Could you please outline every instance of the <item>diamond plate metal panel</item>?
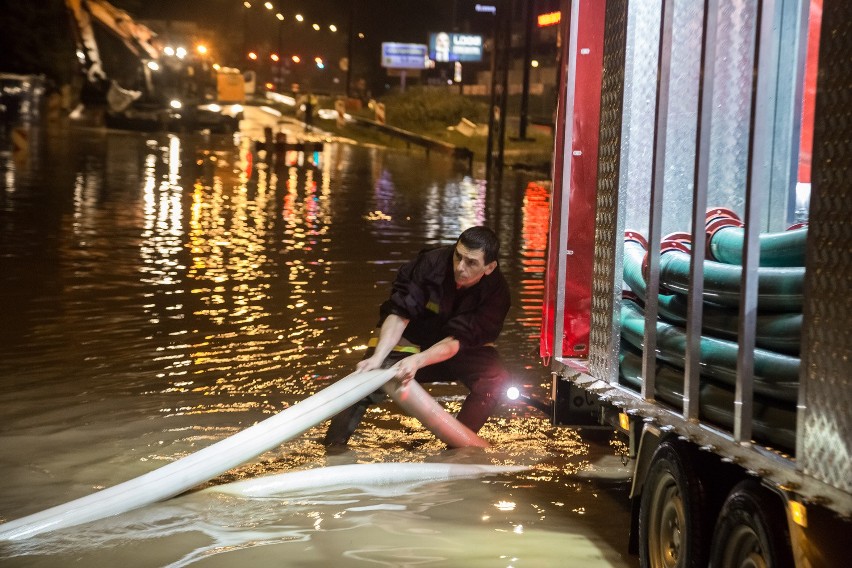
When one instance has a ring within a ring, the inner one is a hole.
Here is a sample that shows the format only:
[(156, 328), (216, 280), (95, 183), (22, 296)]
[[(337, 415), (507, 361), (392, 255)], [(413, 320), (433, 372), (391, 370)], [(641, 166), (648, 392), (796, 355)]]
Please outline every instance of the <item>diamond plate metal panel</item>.
[(825, 2), (819, 58), (819, 70), (814, 129), (812, 189), (807, 255), (806, 292), (802, 352), (802, 387), (805, 407), (800, 411), (799, 455), (805, 473), (847, 492), (852, 493), (852, 374), (852, 294), (852, 185), (852, 153), (849, 142), (852, 137), (852, 90), (848, 73), (852, 43), (852, 5), (846, 2)]
[(589, 367), (593, 375), (609, 382), (618, 382), (618, 338), (620, 332), (615, 314), (622, 285), (622, 267), (621, 256), (614, 253), (619, 250), (624, 229), (623, 202), (619, 203), (619, 167), (621, 152), (621, 130), (627, 19), (622, 6), (617, 2), (608, 2), (605, 25), (601, 106), (601, 121), (599, 143), (595, 230), (595, 259), (593, 271), (589, 363)]

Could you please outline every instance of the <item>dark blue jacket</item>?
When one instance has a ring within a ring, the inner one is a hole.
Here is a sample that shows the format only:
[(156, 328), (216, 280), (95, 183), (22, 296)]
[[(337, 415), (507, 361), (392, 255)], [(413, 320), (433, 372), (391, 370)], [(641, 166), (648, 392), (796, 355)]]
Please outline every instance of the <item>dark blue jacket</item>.
[(450, 335), (459, 341), (461, 349), (481, 346), (494, 342), (500, 333), (510, 306), (510, 294), (508, 285), (498, 266), (491, 274), (485, 276), (474, 286), (464, 289), (456, 290), (453, 272), (453, 259), (454, 245), (423, 251), (413, 260), (401, 267), (393, 284), (391, 296), (380, 307), (380, 325), (390, 313), (410, 320), (403, 334), (405, 339), (425, 349)]

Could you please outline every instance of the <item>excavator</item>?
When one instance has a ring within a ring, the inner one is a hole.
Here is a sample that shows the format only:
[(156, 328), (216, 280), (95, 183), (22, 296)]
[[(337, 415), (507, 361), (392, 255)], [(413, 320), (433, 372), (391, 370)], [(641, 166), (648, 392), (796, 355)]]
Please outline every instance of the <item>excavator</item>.
[(164, 45), (153, 30), (135, 20), (126, 12), (103, 0), (64, 0), (72, 21), (80, 67), (86, 79), (81, 99), (87, 109), (96, 109), (108, 127), (148, 130), (208, 130), (212, 132), (231, 132), (238, 129), (242, 118), (244, 93), (222, 99), (218, 85), (222, 83), (220, 73), (205, 60), (181, 50), (176, 51)]

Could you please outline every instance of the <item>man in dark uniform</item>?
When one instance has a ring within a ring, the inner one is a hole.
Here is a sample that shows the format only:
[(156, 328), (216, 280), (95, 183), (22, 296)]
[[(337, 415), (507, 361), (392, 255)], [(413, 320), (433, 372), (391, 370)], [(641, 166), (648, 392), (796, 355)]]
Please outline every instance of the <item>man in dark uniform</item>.
[[(497, 339), (510, 306), (510, 291), (498, 265), (499, 241), (491, 229), (479, 225), (465, 230), (454, 245), (424, 251), (400, 269), (392, 287), (391, 295), (380, 307), (379, 335), (372, 348), (356, 367), (359, 372), (391, 367), (397, 370), (395, 377), (405, 383), (413, 378), (419, 382), (460, 381), (470, 390), (457, 416), (458, 421), (477, 433), (493, 411), (508, 379), (508, 374), (493, 343)], [(369, 404), (381, 401), (385, 395), (379, 391), (333, 417), (324, 442), (329, 446), (345, 445), (362, 418)]]

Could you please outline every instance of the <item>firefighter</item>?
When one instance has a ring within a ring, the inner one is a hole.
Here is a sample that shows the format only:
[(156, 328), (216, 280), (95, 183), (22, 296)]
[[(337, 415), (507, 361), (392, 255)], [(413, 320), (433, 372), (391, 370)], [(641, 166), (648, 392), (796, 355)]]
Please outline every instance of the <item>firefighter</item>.
[[(456, 418), (474, 432), (478, 432), (496, 407), (509, 377), (495, 345), (510, 306), (510, 291), (498, 264), (499, 242), (493, 230), (481, 225), (464, 230), (455, 244), (422, 251), (398, 271), (389, 297), (381, 306), (377, 337), (373, 338), (366, 356), (355, 367), (361, 372), (382, 368), (396, 369), (395, 378), (405, 383), (413, 379), (421, 383), (456, 380), (462, 383), (470, 390)], [(384, 400), (384, 392), (378, 391), (333, 417), (323, 442), (330, 448), (345, 446), (360, 422), (369, 405)]]

